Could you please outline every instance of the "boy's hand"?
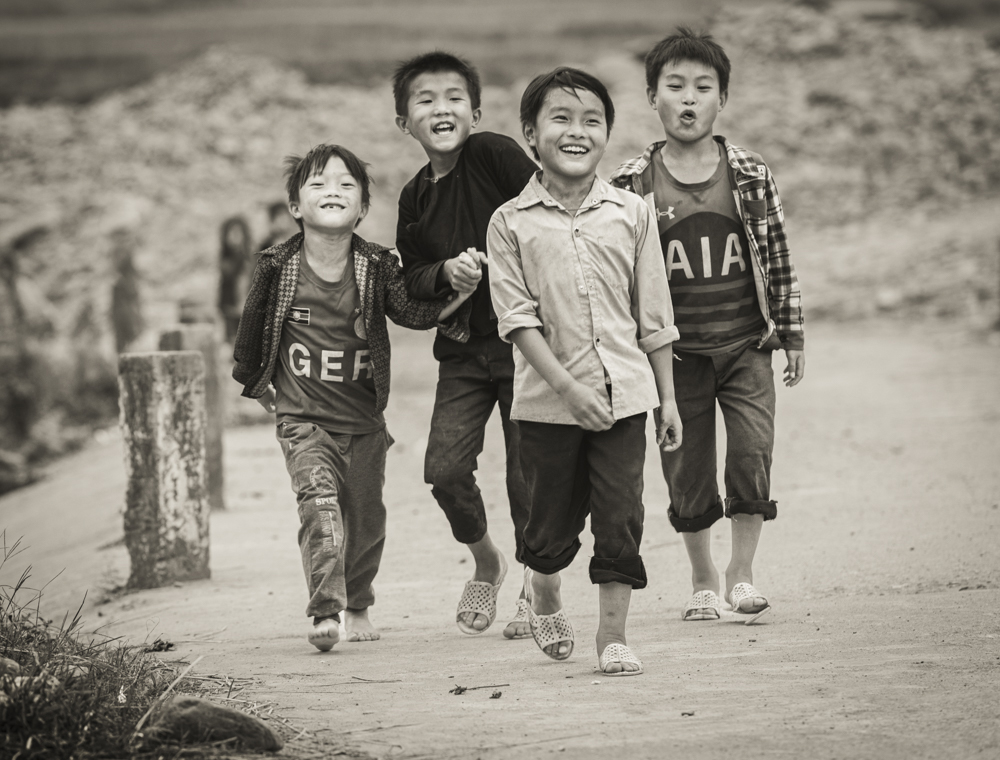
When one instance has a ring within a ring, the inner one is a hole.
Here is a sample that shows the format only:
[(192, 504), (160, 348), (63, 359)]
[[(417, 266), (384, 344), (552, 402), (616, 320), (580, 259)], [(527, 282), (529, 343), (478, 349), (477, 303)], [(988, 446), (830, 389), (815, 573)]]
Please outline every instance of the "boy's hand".
[(577, 423), (583, 428), (590, 431), (602, 431), (611, 428), (615, 422), (612, 411), (611, 405), (606, 393), (602, 393), (584, 384), (575, 381), (560, 394)]
[(273, 387), (268, 386), (264, 394), (255, 400), (269, 413), (275, 413), (276, 409), (276, 393)]
[(656, 443), (663, 452), (671, 452), (677, 450), (682, 442), (682, 424), (677, 407), (675, 402), (663, 402), (659, 408), (658, 413), (655, 417), (657, 425), (656, 434)]
[(478, 267), (487, 266), (489, 262), (486, 253), (479, 251), (473, 247), (469, 247), (466, 252), (477, 264)]
[(463, 252), (457, 257), (446, 261), (443, 266), (445, 276), (450, 286), (456, 291), (462, 293), (471, 293), (476, 290), (482, 277), (481, 267), (477, 257), (467, 252)]
[(787, 366), (784, 370), (783, 377), (784, 384), (788, 387), (792, 387), (798, 384), (803, 378), (805, 369), (805, 363), (804, 350), (798, 350), (786, 349)]

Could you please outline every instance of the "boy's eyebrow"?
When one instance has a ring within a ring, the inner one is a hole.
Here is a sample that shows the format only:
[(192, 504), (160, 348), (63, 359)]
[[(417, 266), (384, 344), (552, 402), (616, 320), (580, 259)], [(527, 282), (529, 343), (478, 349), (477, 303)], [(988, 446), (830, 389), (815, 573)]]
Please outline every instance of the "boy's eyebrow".
[[(606, 117), (606, 111), (602, 108), (588, 108), (583, 111), (584, 115), (589, 115), (596, 114), (603, 118)], [(570, 106), (555, 106), (550, 109), (550, 113), (560, 113), (575, 110)]]
[[(467, 94), (467, 89), (463, 87), (451, 87), (447, 89), (446, 88), (445, 93), (448, 94), (455, 92), (459, 92)], [(413, 92), (411, 96), (418, 96), (428, 94), (433, 94), (437, 91), (425, 88), (421, 90)]]
[[(693, 78), (696, 81), (704, 79), (714, 80), (717, 79), (717, 75), (710, 73), (704, 73), (699, 75)], [(684, 79), (685, 77), (681, 74), (673, 72), (669, 72), (665, 75), (667, 79), (671, 78)]]

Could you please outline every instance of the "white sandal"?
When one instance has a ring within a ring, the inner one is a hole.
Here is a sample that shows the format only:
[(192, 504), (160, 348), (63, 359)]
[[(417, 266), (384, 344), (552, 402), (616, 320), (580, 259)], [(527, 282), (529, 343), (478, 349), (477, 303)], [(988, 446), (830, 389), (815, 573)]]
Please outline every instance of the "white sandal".
[[(556, 613), (539, 615), (533, 611), (530, 605), (531, 597), (530, 568), (525, 568), (525, 577), (524, 586), (528, 607), (528, 614), (532, 637), (543, 652), (552, 659), (561, 661), (569, 658), (572, 653), (575, 642), (574, 630), (563, 609), (559, 609)], [(569, 647), (565, 654), (550, 654), (545, 648), (568, 641)]]
[(508, 623), (508, 627), (513, 624), (520, 623), (529, 623), (529, 631), (525, 633), (517, 634), (508, 637), (505, 629), (504, 636), (510, 640), (514, 640), (531, 638), (530, 628), (529, 607), (526, 598), (522, 597), (517, 600), (517, 611), (514, 617)]
[[(499, 581), (495, 584), (477, 581), (467, 581), (458, 605), (456, 616), (456, 623), (460, 631), (468, 635), (478, 635), (484, 633), (494, 623), (497, 613), (496, 600), (507, 571), (507, 567), (505, 559)], [(461, 615), (469, 612), (486, 617), (488, 621), (487, 625), (482, 629), (477, 629), (466, 624), (461, 620)]]
[[(632, 652), (628, 646), (617, 643), (610, 643), (599, 656), (599, 669), (602, 674), (609, 677), (621, 677), (638, 675), (643, 673), (643, 667), (642, 663)], [(623, 670), (616, 672), (608, 672), (607, 668), (612, 662), (625, 663), (630, 663), (638, 666), (637, 670)]]
[[(733, 612), (738, 614), (751, 616), (744, 623), (746, 626), (752, 624), (769, 611), (772, 608), (766, 598), (750, 583), (742, 582), (735, 585), (729, 595), (730, 604)], [(764, 606), (760, 608), (749, 610), (745, 610), (740, 607), (741, 600), (759, 598), (764, 599)]]
[(703, 590), (693, 594), (682, 613), (682, 620), (689, 621), (718, 620), (721, 616), (721, 604), (717, 595), (712, 590)]

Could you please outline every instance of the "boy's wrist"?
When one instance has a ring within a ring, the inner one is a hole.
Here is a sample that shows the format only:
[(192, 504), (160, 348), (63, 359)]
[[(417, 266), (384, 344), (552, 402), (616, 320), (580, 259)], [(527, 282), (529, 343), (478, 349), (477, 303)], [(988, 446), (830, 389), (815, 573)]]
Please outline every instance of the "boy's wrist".
[(578, 383), (572, 376), (567, 373), (567, 377), (558, 379), (552, 386), (554, 391), (560, 396), (564, 396), (572, 392)]

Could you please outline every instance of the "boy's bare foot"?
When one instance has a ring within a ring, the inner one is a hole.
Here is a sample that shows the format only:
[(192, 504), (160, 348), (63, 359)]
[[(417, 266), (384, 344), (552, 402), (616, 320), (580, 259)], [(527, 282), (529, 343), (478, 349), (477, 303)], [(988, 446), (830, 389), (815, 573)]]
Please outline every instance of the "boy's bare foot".
[(345, 610), (345, 627), (347, 634), (347, 641), (351, 642), (364, 641), (375, 641), (380, 639), (380, 633), (371, 623), (368, 617), (368, 608), (361, 610)]
[(314, 618), (314, 624), (308, 635), (309, 642), (315, 646), (319, 651), (325, 652), (330, 650), (340, 641), (340, 621), (339, 616), (334, 616), (330, 617)]
[[(561, 578), (558, 572), (550, 575), (528, 571), (525, 574), (525, 589), (531, 609), (537, 615), (549, 615), (554, 614), (562, 610), (561, 592)], [(548, 656), (558, 660), (567, 659), (573, 650), (573, 639), (565, 639), (542, 648)]]

